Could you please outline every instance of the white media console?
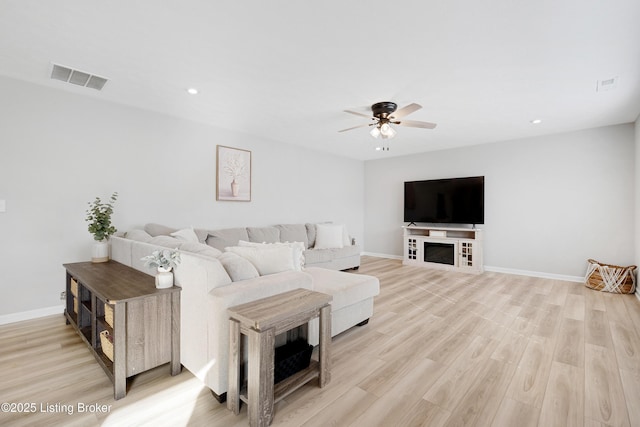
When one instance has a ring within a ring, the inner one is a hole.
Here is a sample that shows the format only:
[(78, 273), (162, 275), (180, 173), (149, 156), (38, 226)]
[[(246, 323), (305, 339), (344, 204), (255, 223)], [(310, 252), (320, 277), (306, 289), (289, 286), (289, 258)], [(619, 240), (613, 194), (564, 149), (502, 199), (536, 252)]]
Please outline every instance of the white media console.
[(448, 270), (453, 270), (462, 272), (479, 273), (483, 272), (482, 230), (467, 228), (457, 228), (422, 226), (404, 226), (404, 251), (403, 264)]

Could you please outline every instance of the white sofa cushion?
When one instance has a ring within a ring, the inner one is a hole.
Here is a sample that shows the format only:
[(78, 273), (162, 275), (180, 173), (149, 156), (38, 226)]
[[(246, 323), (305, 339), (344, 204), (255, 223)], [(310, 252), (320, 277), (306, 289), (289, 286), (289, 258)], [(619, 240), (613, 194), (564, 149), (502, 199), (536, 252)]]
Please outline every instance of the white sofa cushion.
[(291, 249), (291, 253), (294, 270), (298, 271), (302, 271), (304, 267), (305, 263), (304, 252), (304, 243), (300, 242), (289, 242), (263, 243), (257, 243), (240, 240), (238, 246), (242, 247), (246, 247), (267, 248), (272, 245), (280, 245), (289, 247)]
[(245, 280), (259, 277), (260, 275), (254, 265), (248, 260), (232, 252), (226, 252), (217, 257), (227, 272), (233, 282)]
[(367, 275), (348, 273), (316, 267), (309, 267), (304, 271), (313, 277), (313, 290), (319, 292), (325, 293), (333, 296), (332, 307), (332, 312), (360, 301), (373, 297), (379, 294), (379, 281), (376, 277)]
[(314, 248), (318, 249), (341, 248), (344, 246), (344, 240), (343, 236), (344, 232), (344, 228), (342, 225), (326, 224), (317, 224), (316, 229), (316, 238)]
[(177, 248), (184, 242), (174, 237), (162, 235), (154, 237), (146, 243), (153, 245), (160, 246), (173, 249)]
[(267, 245), (264, 247), (242, 246), (234, 246), (225, 248), (225, 251), (232, 252), (250, 261), (257, 269), (261, 276), (278, 273), (284, 271), (295, 270), (293, 263), (292, 249), (285, 245)]

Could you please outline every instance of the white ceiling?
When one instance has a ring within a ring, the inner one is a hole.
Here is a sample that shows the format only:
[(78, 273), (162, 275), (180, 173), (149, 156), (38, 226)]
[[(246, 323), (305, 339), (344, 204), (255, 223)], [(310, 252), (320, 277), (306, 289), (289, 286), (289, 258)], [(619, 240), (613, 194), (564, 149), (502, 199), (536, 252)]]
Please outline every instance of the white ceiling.
[[(0, 75), (209, 124), (363, 160), (540, 135), (635, 121), (640, 111), (640, 0), (525, 0), (373, 1), (237, 1), (185, 0), (181, 1), (123, 0), (0, 0)], [(414, 101), (424, 107), (406, 118), (439, 123), (435, 130), (399, 127), (388, 152), (376, 152), (367, 127), (339, 134), (338, 130), (368, 121), (342, 111), (347, 108), (368, 113), (367, 106), (379, 101), (394, 101), (401, 107)], [(49, 79), (52, 62), (79, 69), (111, 79), (101, 92)], [(596, 92), (596, 81), (618, 77), (615, 90)], [(189, 86), (200, 89), (196, 96), (185, 93)], [(533, 126), (529, 120), (540, 118), (544, 123)]]

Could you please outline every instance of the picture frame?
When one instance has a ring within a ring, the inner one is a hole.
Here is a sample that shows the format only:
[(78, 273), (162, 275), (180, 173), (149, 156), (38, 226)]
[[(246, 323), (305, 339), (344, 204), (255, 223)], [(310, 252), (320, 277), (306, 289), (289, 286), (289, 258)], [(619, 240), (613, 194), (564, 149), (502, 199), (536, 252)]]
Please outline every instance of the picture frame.
[(217, 167), (216, 178), (216, 200), (221, 201), (251, 201), (251, 178), (252, 170), (251, 159), (252, 155), (251, 151), (220, 145), (216, 145), (216, 163)]

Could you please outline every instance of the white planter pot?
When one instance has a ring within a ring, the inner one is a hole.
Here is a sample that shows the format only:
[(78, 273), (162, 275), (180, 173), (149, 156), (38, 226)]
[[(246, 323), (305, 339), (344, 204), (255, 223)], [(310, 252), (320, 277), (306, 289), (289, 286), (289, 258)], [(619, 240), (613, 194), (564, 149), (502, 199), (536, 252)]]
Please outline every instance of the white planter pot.
[(92, 250), (92, 257), (91, 261), (95, 263), (100, 263), (109, 261), (109, 244), (107, 240), (103, 240), (101, 241), (97, 241), (93, 243)]
[(174, 282), (174, 278), (173, 273), (169, 267), (169, 269), (165, 269), (161, 267), (158, 267), (158, 272), (156, 275), (155, 280), (156, 288), (160, 289), (169, 288), (173, 286)]

